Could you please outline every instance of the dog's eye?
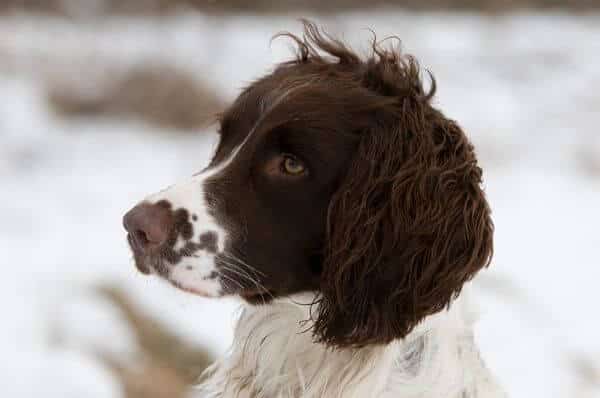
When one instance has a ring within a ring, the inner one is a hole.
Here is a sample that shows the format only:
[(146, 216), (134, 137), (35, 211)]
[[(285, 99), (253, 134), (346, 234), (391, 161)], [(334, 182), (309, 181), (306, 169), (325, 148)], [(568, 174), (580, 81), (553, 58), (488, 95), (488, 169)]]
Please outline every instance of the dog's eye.
[(306, 173), (306, 167), (302, 161), (295, 157), (291, 155), (284, 155), (282, 165), (282, 170), (286, 173), (292, 175), (300, 175)]

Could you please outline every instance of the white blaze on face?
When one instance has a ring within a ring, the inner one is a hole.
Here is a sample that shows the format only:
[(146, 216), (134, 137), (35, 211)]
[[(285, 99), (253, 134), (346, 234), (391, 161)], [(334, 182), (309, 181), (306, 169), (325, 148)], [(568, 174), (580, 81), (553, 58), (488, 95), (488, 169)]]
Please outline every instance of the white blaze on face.
[(171, 205), (171, 210), (185, 209), (188, 213), (190, 222), (193, 228), (193, 237), (189, 240), (185, 240), (182, 236), (178, 237), (173, 249), (178, 252), (189, 242), (199, 244), (203, 236), (210, 234), (216, 237), (216, 252), (199, 248), (192, 256), (185, 256), (176, 264), (167, 263), (169, 272), (167, 278), (179, 287), (197, 294), (213, 297), (222, 296), (222, 287), (218, 277), (219, 273), (216, 266), (215, 259), (216, 255), (224, 251), (228, 235), (226, 231), (210, 213), (204, 189), (206, 180), (218, 174), (228, 167), (253, 134), (256, 127), (262, 119), (259, 119), (254, 127), (239, 146), (235, 147), (227, 158), (217, 165), (193, 176), (189, 180), (179, 183), (146, 198), (145, 201), (154, 204), (162, 200), (168, 201)]
[(190, 240), (184, 239), (180, 234), (173, 248), (177, 253), (188, 243), (200, 244), (203, 236), (211, 235), (216, 237), (216, 252), (204, 249), (199, 249), (190, 256), (183, 256), (179, 262), (175, 264), (166, 263), (169, 272), (168, 279), (182, 288), (199, 294), (213, 297), (221, 294), (221, 285), (216, 277), (217, 273), (215, 262), (215, 256), (224, 250), (227, 234), (210, 213), (204, 189), (205, 181), (223, 169), (226, 165), (219, 167), (214, 167), (192, 177), (188, 180), (174, 185), (149, 197), (145, 201), (154, 204), (163, 200), (168, 201), (172, 206), (171, 210), (185, 209), (188, 213), (188, 220), (193, 228), (193, 234)]

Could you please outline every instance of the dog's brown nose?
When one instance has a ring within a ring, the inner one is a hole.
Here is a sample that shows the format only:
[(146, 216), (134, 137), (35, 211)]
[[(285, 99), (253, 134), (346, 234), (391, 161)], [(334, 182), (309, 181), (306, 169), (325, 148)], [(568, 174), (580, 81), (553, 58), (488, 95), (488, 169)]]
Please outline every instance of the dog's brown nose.
[(166, 242), (173, 227), (173, 218), (169, 209), (158, 205), (147, 203), (141, 203), (126, 213), (123, 219), (123, 224), (130, 236), (131, 242), (135, 249), (142, 251), (153, 249), (158, 247)]

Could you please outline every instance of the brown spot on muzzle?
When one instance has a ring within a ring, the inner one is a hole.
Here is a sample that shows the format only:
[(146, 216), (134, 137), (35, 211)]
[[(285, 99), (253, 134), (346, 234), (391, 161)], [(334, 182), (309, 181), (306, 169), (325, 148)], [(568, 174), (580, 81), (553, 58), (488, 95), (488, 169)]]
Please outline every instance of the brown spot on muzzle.
[[(139, 271), (148, 275), (152, 269), (164, 277), (168, 276), (169, 270), (165, 261), (172, 264), (177, 264), (183, 256), (190, 255), (201, 246), (208, 247), (207, 243), (195, 243), (191, 242), (193, 235), (193, 227), (190, 221), (190, 216), (188, 210), (181, 208), (174, 210), (172, 204), (167, 200), (161, 200), (155, 203), (143, 202), (136, 206), (125, 215), (123, 221), (124, 226), (128, 233), (128, 242), (133, 252), (136, 265)], [(179, 252), (174, 249), (180, 235), (187, 243)]]
[(205, 232), (207, 233), (203, 233), (200, 237), (200, 242), (199, 249), (202, 249), (214, 254), (218, 250), (217, 246), (218, 238), (215, 232)]
[(193, 236), (193, 227), (189, 219), (189, 212), (185, 209), (181, 208), (176, 210), (173, 214), (174, 219), (175, 239), (180, 234), (184, 240), (190, 240)]

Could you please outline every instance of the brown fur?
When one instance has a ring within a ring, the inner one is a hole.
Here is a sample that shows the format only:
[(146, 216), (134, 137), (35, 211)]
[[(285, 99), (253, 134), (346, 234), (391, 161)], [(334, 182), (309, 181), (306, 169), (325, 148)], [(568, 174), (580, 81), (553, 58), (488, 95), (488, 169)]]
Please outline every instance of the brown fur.
[[(443, 309), (459, 294), (464, 283), (491, 262), (493, 227), (487, 202), (481, 187), (482, 175), (470, 142), (455, 121), (448, 119), (430, 104), (436, 89), (434, 78), (430, 90), (424, 90), (417, 60), (374, 40), (371, 55), (364, 60), (340, 42), (320, 32), (315, 25), (306, 22), (303, 38), (288, 34), (297, 44), (297, 58), (278, 67), (274, 72), (251, 84), (221, 117), (220, 142), (209, 168), (222, 163), (231, 156), (235, 148), (241, 148), (228, 166), (203, 181), (204, 201), (210, 205), (211, 215), (229, 232), (225, 249), (216, 256), (217, 275), (222, 275), (223, 295), (239, 295), (252, 304), (266, 303), (274, 297), (306, 291), (317, 291), (313, 333), (317, 341), (336, 347), (358, 347), (371, 344), (383, 344), (405, 336), (425, 317)], [(298, 176), (286, 174), (281, 166), (285, 156), (291, 154), (306, 165), (306, 172)], [(231, 270), (232, 260), (237, 269)]]
[[(351, 71), (349, 75), (362, 85), (378, 93), (377, 123), (361, 133), (360, 142), (343, 181), (329, 205), (324, 263), (320, 286), (321, 294), (314, 331), (319, 341), (338, 346), (358, 346), (383, 343), (405, 336), (425, 317), (441, 310), (459, 294), (464, 283), (490, 262), (493, 249), (493, 225), (485, 196), (481, 188), (482, 172), (478, 166), (473, 147), (458, 125), (430, 105), (435, 89), (435, 83), (429, 94), (424, 91), (417, 62), (394, 49), (386, 49), (374, 40), (372, 56), (364, 63), (342, 44), (321, 34), (314, 25), (307, 24), (304, 40), (292, 36), (298, 44), (299, 55), (295, 63), (322, 65), (330, 70), (323, 73), (335, 73), (345, 64)], [(320, 56), (320, 51), (336, 58), (332, 61)]]

